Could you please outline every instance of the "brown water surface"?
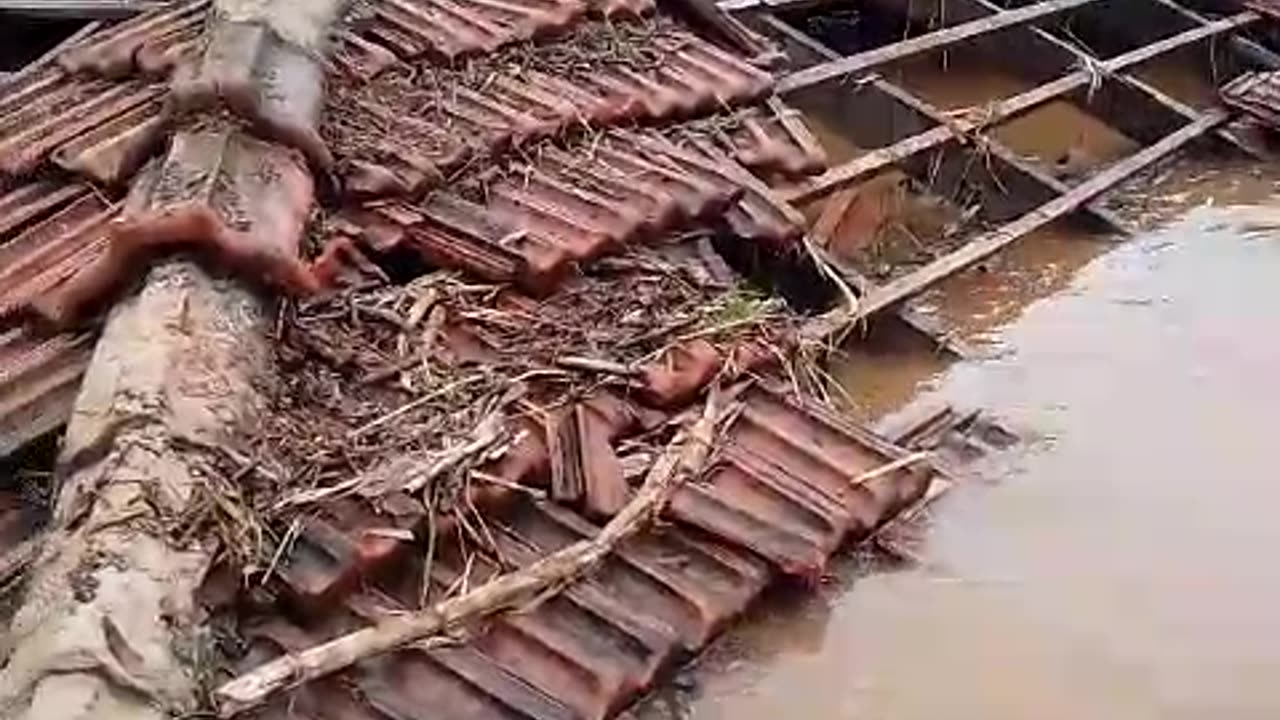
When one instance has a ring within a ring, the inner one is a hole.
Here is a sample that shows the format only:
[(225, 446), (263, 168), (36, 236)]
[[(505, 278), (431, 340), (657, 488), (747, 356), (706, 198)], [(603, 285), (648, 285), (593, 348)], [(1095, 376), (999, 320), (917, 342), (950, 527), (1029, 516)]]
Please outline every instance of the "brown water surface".
[(819, 594), (791, 593), (767, 603), (703, 658), (693, 689), (642, 708), (641, 718), (680, 716), (703, 719), (857, 718), (861, 720), (1014, 719), (1277, 718), (1280, 712), (1280, 567), (1269, 556), (1280, 543), (1275, 428), (1280, 426), (1280, 335), (1280, 206), (1224, 207), (1241, 188), (1275, 190), (1274, 181), (1211, 175), (1208, 189), (1193, 182), (1205, 174), (1182, 170), (1186, 176), (1162, 207), (1182, 217), (1113, 248), (1050, 230), (1000, 261), (1005, 269), (1043, 267), (1020, 285), (1016, 273), (960, 276), (942, 288), (938, 303), (975, 319), (963, 326), (998, 351), (991, 359), (960, 364), (929, 380), (941, 365), (865, 363), (845, 378), (856, 397), (899, 396), (867, 413), (901, 405), (922, 379), (928, 395), (991, 411), (1026, 438), (1020, 449), (990, 458), (979, 471), (989, 482), (965, 483), (937, 506), (920, 567), (877, 574), (847, 559)]

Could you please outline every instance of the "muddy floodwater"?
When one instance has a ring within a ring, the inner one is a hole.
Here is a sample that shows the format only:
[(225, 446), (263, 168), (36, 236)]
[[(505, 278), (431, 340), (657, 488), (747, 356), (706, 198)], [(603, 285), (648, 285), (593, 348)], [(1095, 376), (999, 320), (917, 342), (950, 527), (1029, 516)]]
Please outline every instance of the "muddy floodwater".
[[(904, 569), (868, 568), (866, 560), (844, 558), (818, 594), (780, 592), (719, 643), (675, 691), (648, 703), (639, 716), (748, 720), (839, 718), (902, 720), (1280, 718), (1280, 534), (1280, 472), (1276, 471), (1280, 403), (1280, 206), (1266, 207), (1270, 183), (1240, 177), (1183, 186), (1162, 199), (1177, 206), (1159, 227), (1121, 244), (1106, 245), (1060, 233), (1004, 259), (1001, 279), (978, 272), (957, 278), (934, 298), (935, 305), (969, 321), (964, 330), (990, 351), (988, 358), (944, 367), (904, 355), (900, 367), (885, 355), (851, 364), (846, 381), (871, 418), (890, 411), (916, 394), (987, 409), (1025, 437), (1020, 448), (988, 458), (969, 481), (936, 505), (919, 565)], [(1242, 184), (1254, 206), (1229, 206)]]

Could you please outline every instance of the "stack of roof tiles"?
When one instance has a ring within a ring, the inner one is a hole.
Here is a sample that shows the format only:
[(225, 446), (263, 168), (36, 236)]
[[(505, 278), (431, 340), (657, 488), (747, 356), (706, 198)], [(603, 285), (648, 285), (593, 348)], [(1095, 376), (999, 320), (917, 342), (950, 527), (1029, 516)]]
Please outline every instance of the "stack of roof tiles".
[[(372, 274), (405, 249), (436, 265), (519, 287), (514, 303), (556, 292), (582, 264), (625, 247), (691, 228), (711, 229), (784, 252), (801, 232), (792, 212), (772, 199), (767, 180), (822, 171), (822, 150), (785, 107), (759, 102), (770, 93), (770, 74), (655, 11), (649, 0), (370, 0), (354, 9), (335, 42), (317, 147), (302, 151), (326, 199), (312, 281), (329, 282), (352, 267)], [(742, 389), (743, 409), (726, 433), (723, 450), (700, 482), (681, 489), (666, 513), (670, 523), (634, 538), (595, 572), (534, 608), (469, 629), (470, 640), (454, 647), (408, 649), (360, 664), (336, 679), (306, 686), (261, 711), (265, 716), (300, 718), (604, 718), (638, 695), (671, 660), (701, 647), (778, 573), (813, 579), (842, 540), (865, 537), (924, 492), (928, 474), (901, 470), (855, 486), (849, 479), (902, 454), (900, 449), (764, 382)], [(240, 158), (276, 158), (249, 138), (192, 130), (166, 138), (177, 111), (166, 84), (171, 73), (192, 66), (204, 44), (206, 1), (198, 0), (107, 27), (16, 76), (0, 101), (0, 319), (12, 320), (28, 305), (56, 293), (109, 253), (115, 218), (143, 211), (174, 188), (166, 168), (208, 156), (233, 167)], [(705, 341), (679, 344), (641, 375), (646, 391), (625, 398), (602, 392), (571, 407), (555, 438), (532, 426), (517, 446), (487, 469), (512, 484), (545, 484), (554, 452), (573, 454), (548, 503), (498, 491), (486, 505), (497, 547), (464, 560), (447, 544), (428, 570), (433, 593), (518, 565), (587, 535), (627, 494), (614, 446), (697, 395), (716, 375), (757, 366), (763, 355), (749, 347), (716, 347)], [(419, 502), (391, 492), (376, 505), (349, 498), (327, 502), (306, 521), (278, 576), (285, 604), (263, 608), (243, 627), (253, 643), (244, 666), (368, 622), (419, 599), (401, 588), (414, 554), (403, 533), (420, 537), (427, 521)], [(40, 334), (28, 324), (0, 325), (0, 453), (62, 423), (92, 348), (92, 331)], [(249, 185), (230, 191), (198, 173), (182, 181), (182, 191), (203, 177), (207, 203), (240, 204), (253, 216), (299, 224), (311, 185), (282, 199)], [(287, 158), (277, 158), (272, 178), (294, 172)], [(271, 138), (285, 123), (255, 128)], [(167, 145), (167, 158), (139, 171)]]
[[(770, 75), (665, 17), (654, 18), (650, 2), (577, 2), (508, 3), (471, 0), (377, 0), (354, 9), (335, 42), (322, 134), (333, 154), (343, 222), (331, 240), (350, 240), (366, 254), (385, 253), (404, 245), (434, 264), (462, 269), (487, 279), (517, 282), (533, 293), (548, 293), (576, 264), (630, 243), (694, 224), (726, 224), (739, 236), (785, 246), (801, 231), (754, 183), (744, 183), (725, 168), (742, 165), (768, 177), (821, 171), (825, 156), (799, 121), (753, 102), (770, 92)], [(123, 186), (166, 144), (166, 78), (177, 66), (194, 63), (203, 39), (208, 0), (195, 0), (109, 26), (39, 61), (9, 80), (0, 102), (0, 316), (9, 329), (0, 334), (0, 449), (5, 451), (58, 425), (66, 415), (77, 369), (88, 357), (84, 338), (37, 339), (10, 320), (22, 305), (53, 292), (104, 253), (107, 222), (118, 213)], [(504, 171), (496, 181), (478, 180), (481, 193), (456, 189), (500, 165)], [(637, 49), (607, 51), (615, 34), (630, 36)], [(714, 132), (687, 133), (706, 115), (718, 116)], [(58, 381), (33, 383), (32, 375), (58, 376)]]

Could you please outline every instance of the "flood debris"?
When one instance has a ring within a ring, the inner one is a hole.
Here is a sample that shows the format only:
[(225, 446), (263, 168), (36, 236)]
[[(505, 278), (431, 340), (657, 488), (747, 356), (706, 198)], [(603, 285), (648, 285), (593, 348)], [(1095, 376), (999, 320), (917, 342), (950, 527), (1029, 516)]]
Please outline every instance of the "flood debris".
[[(628, 501), (594, 536), (565, 547), (519, 570), (492, 579), (477, 588), (421, 612), (383, 621), (296, 654), (287, 654), (225, 684), (214, 693), (222, 716), (227, 717), (264, 702), (265, 698), (289, 685), (310, 680), (338, 671), (365, 658), (447, 631), (451, 627), (508, 608), (532, 601), (549, 590), (570, 583), (614, 551), (620, 541), (652, 522), (680, 485), (701, 475), (715, 446), (717, 430), (735, 410), (732, 406), (721, 407), (720, 390), (712, 387), (699, 418), (668, 445), (651, 466), (642, 484)], [(900, 460), (872, 472), (884, 474), (906, 464)], [(853, 482), (872, 478), (868, 473)]]
[(1280, 80), (1280, 76), (1274, 70), (1244, 73), (1222, 87), (1221, 92), (1223, 102), (1256, 120), (1273, 132), (1280, 129), (1280, 104), (1280, 95), (1277, 84)]
[[(881, 434), (849, 419), (825, 360), (890, 316), (961, 354), (965, 350), (911, 300), (1049, 223), (1070, 218), (1125, 231), (1094, 199), (1229, 121), (1223, 108), (1186, 109), (1124, 74), (1162, 54), (1196, 48), (1260, 22), (1256, 12), (1197, 18), (1101, 58), (1056, 38), (1058, 19), (1102, 6), (1093, 0), (1054, 0), (1006, 10), (971, 0), (957, 19), (929, 28), (907, 7), (905, 33), (842, 55), (752, 2), (733, 17), (714, 4), (559, 0), (517, 5), (465, 0), (443, 15), (414, 0), (307, 4), (194, 0), (97, 27), (9, 80), (0, 108), (0, 425), (6, 450), (69, 420), (57, 467), (58, 499), (46, 534), (2, 556), (27, 582), (12, 625), (0, 709), (17, 717), (152, 717), (193, 712), (270, 717), (388, 716), (602, 718), (618, 713), (679, 657), (700, 651), (774, 579), (816, 584), (840, 546), (865, 541), (907, 558), (912, 524), (961, 477), (955, 467), (1013, 438), (973, 413), (942, 409), (899, 432)], [(976, 106), (943, 110), (885, 72), (901, 61), (985, 42), (997, 32), (1037, 48), (1053, 71), (1028, 90)], [(1016, 154), (990, 129), (1064, 98), (1107, 116), (1142, 145), (1131, 157), (1061, 170)], [(824, 103), (835, 104), (854, 153), (815, 130)], [(924, 233), (907, 226), (928, 206), (938, 218)]]

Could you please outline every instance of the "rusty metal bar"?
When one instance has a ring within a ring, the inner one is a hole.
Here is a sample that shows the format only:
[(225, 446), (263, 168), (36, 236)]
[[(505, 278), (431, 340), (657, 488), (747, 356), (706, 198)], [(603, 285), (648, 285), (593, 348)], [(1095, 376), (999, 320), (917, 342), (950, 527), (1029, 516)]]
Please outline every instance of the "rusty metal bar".
[(778, 84), (778, 92), (789, 92), (852, 74), (864, 72), (874, 67), (949, 46), (965, 40), (990, 34), (997, 31), (1026, 24), (1102, 0), (1049, 0), (1013, 10), (1004, 11), (982, 18), (828, 62), (798, 71), (781, 79)]
[(939, 146), (959, 134), (969, 133), (1011, 118), (1077, 89), (1087, 87), (1099, 71), (1113, 74), (1168, 52), (1247, 25), (1259, 19), (1255, 13), (1243, 12), (1172, 36), (1096, 64), (1096, 71), (1079, 70), (1015, 96), (990, 105), (982, 111), (955, 118), (945, 125), (940, 125), (891, 145), (855, 158), (787, 191), (783, 197), (792, 202), (806, 201), (845, 186), (923, 151)]
[(880, 286), (861, 300), (858, 316), (866, 317), (898, 304), (945, 278), (990, 256), (1024, 236), (1060, 218), (1140, 171), (1222, 124), (1228, 117), (1227, 112), (1215, 110), (1204, 114), (1197, 120), (1159, 141), (1116, 163), (1033, 211), (991, 232), (976, 238), (957, 250), (933, 261), (904, 276)]

